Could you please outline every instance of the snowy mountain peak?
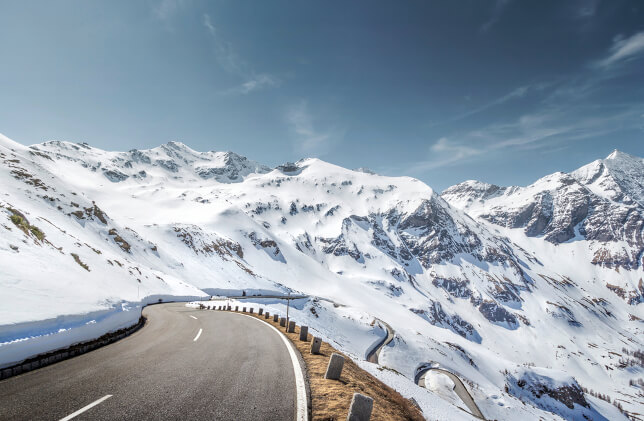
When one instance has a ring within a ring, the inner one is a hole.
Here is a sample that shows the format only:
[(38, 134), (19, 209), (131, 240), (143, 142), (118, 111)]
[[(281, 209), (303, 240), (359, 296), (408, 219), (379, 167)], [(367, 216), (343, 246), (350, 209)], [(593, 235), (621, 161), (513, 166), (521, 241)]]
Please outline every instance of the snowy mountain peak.
[(613, 201), (627, 204), (634, 203), (644, 206), (644, 159), (616, 150), (605, 159), (594, 161), (570, 173), (573, 177), (586, 186), (596, 194)]
[(619, 149), (615, 149), (604, 159), (609, 160), (641, 160), (641, 158), (635, 156), (618, 150)]

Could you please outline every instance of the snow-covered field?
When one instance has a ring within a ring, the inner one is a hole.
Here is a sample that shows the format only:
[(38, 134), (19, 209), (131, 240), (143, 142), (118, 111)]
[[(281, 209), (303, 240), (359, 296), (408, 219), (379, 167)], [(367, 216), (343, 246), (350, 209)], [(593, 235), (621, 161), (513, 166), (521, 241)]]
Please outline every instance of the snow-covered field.
[[(96, 335), (138, 318), (141, 304), (162, 299), (198, 300), (208, 295), (294, 292), (311, 296), (293, 304), (293, 316), (360, 362), (384, 332), (375, 321), (386, 321), (395, 331), (395, 340), (380, 353), (380, 367), (363, 361), (361, 366), (421, 404), (430, 419), (469, 419), (443, 382), (436, 380), (433, 392), (413, 384), (417, 367), (432, 362), (462, 377), (487, 419), (558, 419), (562, 418), (625, 419), (615, 406), (580, 391), (583, 386), (619, 402), (627, 411), (644, 413), (642, 387), (628, 383), (644, 376), (643, 366), (627, 362), (623, 347), (631, 353), (642, 348), (643, 297), (642, 271), (644, 165), (641, 159), (620, 154), (607, 158), (599, 176), (587, 169), (567, 177), (555, 175), (533, 187), (495, 190), (472, 181), (439, 195), (421, 181), (406, 177), (388, 177), (341, 168), (313, 158), (272, 169), (232, 153), (198, 152), (174, 141), (147, 151), (107, 152), (82, 144), (51, 142), (27, 147), (0, 136), (0, 365), (12, 363), (18, 354), (4, 350), (23, 349), (27, 358), (41, 337), (61, 338), (46, 343), (56, 346), (82, 336), (71, 334), (92, 325)], [(286, 312), (282, 301), (257, 300), (271, 312)]]

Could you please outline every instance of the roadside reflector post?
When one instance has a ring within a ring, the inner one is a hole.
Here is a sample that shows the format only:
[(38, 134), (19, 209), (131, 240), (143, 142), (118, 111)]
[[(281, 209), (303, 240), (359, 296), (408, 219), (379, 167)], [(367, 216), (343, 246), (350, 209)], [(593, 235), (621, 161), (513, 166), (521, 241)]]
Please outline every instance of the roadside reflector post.
[(329, 361), (325, 375), (325, 379), (338, 380), (340, 377), (343, 368), (344, 362), (344, 357), (334, 352), (329, 360)]
[(311, 354), (319, 354), (320, 349), (322, 341), (320, 337), (313, 337), (310, 350)]
[(363, 395), (359, 393), (354, 393), (347, 418), (347, 421), (369, 421), (370, 419), (373, 407), (373, 398)]
[(302, 326), (300, 327), (300, 331), (299, 340), (302, 341), (307, 341), (308, 337), (308, 326)]

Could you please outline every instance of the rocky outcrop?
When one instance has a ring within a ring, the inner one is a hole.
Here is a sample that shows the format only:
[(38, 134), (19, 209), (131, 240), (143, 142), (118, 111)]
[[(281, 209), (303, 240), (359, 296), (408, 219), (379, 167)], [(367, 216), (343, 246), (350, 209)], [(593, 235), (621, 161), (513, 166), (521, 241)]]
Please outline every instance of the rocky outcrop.
[[(570, 241), (587, 240), (593, 242), (595, 252), (591, 263), (610, 268), (638, 269), (643, 266), (642, 256), (644, 249), (644, 185), (642, 181), (644, 172), (644, 160), (616, 151), (604, 160), (596, 161), (569, 174), (557, 173), (544, 177), (528, 187), (502, 187), (471, 181), (452, 186), (440, 195), (451, 204), (464, 210), (473, 216), (503, 227), (521, 229), (530, 237), (540, 237), (554, 245)], [(618, 250), (603, 244), (625, 243), (629, 248)]]

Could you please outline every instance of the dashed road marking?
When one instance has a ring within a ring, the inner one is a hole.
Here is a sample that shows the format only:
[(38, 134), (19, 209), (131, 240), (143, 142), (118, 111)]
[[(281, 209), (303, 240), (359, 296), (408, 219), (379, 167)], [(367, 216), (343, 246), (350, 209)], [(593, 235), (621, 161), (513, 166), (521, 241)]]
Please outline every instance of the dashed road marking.
[(199, 338), (201, 334), (203, 329), (200, 328), (196, 336), (193, 340), (193, 341), (197, 341)]
[(72, 419), (106, 400), (111, 397), (113, 396), (111, 395), (107, 395), (97, 400), (67, 416), (61, 419), (60, 421), (67, 421)]

